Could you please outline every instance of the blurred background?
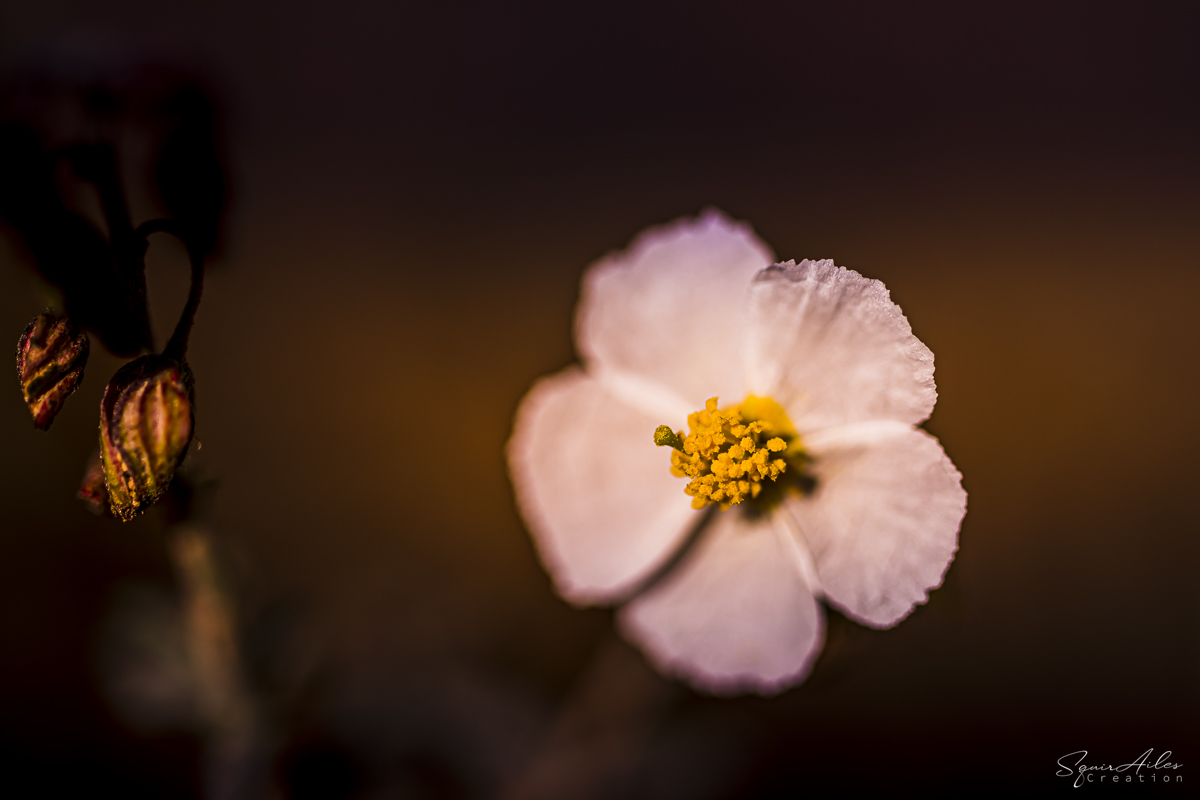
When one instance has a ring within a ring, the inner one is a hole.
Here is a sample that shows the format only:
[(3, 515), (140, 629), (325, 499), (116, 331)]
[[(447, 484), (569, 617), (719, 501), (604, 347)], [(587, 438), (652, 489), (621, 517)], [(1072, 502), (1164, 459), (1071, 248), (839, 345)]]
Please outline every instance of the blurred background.
[[(235, 628), (241, 727), (223, 739), (199, 712), (188, 660), (178, 525), (160, 508), (126, 525), (92, 516), (74, 496), (94, 439), (103, 384), (122, 362), (94, 341), (86, 379), (47, 435), (33, 430), (15, 379), (0, 397), (0, 781), (35, 787), (27, 796), (386, 798), (564, 797), (767, 798), (899, 788), (946, 794), (987, 786), (1067, 790), (1055, 760), (1083, 748), (1100, 764), (1168, 750), (1192, 780), (1200, 705), (1197, 472), (1200, 335), (1200, 11), (1189, 3), (825, 4), (606, 3), (154, 2), (45, 0), (0, 8), (0, 72), (8, 117), (37, 113), (45, 136), (85, 136), (91, 115), (107, 115), (136, 225), (172, 204), (148, 179), (163, 138), (155, 123), (86, 104), (99, 88), (120, 99), (179, 85), (198, 91), (211, 167), (212, 257), (189, 356), (197, 381), (197, 433), (185, 470), (203, 495), (198, 514)], [(710, 205), (749, 222), (781, 258), (829, 258), (885, 283), (937, 360), (938, 406), (928, 424), (962, 472), (969, 499), (957, 557), (942, 589), (894, 631), (870, 631), (831, 613), (828, 646), (808, 682), (775, 698), (710, 699), (658, 676), (614, 632), (610, 610), (574, 610), (555, 596), (515, 510), (501, 452), (519, 399), (535, 378), (572, 362), (571, 322), (581, 271), (641, 230)], [(0, 328), (11, 343), (54, 296), (13, 225), (0, 235)], [(161, 236), (147, 257), (152, 324), (164, 340), (188, 291), (184, 250)], [(439, 468), (415, 457), (431, 445), (453, 456)]]

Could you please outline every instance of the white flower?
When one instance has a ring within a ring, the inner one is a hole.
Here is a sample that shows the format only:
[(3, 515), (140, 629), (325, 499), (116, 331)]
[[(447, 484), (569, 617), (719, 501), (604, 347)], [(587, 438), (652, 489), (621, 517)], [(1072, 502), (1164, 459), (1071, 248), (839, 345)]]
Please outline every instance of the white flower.
[[(507, 454), (517, 502), (560, 595), (577, 605), (625, 603), (617, 619), (625, 636), (641, 646), (659, 669), (713, 693), (776, 692), (805, 678), (822, 646), (824, 620), (819, 598), (873, 628), (896, 625), (939, 584), (954, 554), (966, 503), (960, 475), (935, 438), (914, 427), (928, 417), (936, 403), (932, 353), (917, 338), (882, 284), (824, 260), (778, 263), (748, 227), (713, 211), (643, 232), (626, 251), (608, 256), (586, 271), (576, 319), (576, 340), (583, 364), (539, 380), (519, 407)], [(749, 397), (770, 398), (782, 412), (750, 448), (765, 449), (768, 437), (780, 435), (768, 457), (787, 443), (786, 479), (774, 483), (764, 469), (754, 485), (721, 479), (700, 456), (676, 455), (676, 462), (697, 462), (710, 487), (671, 474), (671, 449), (655, 446), (655, 429), (664, 422), (676, 431), (713, 396), (727, 409)], [(720, 481), (731, 494), (706, 495), (722, 506), (716, 513), (695, 510), (685, 488), (704, 494)], [(645, 582), (665, 568), (702, 518), (707, 524), (699, 539), (666, 574), (639, 592)]]

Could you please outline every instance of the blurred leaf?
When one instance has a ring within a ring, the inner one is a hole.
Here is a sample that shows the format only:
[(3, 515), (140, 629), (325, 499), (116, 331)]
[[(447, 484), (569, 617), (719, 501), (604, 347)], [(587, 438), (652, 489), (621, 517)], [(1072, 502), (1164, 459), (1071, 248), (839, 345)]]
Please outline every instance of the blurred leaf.
[[(83, 217), (64, 206), (53, 177), (58, 156), (42, 152), (35, 132), (19, 124), (0, 127), (0, 213), (22, 239), (40, 273), (62, 291), (65, 311), (78, 327), (94, 331), (109, 350), (120, 356), (133, 356), (151, 344), (149, 322), (137, 243), (126, 237), (113, 248)], [(98, 178), (109, 171), (115, 181), (111, 151), (92, 150), (74, 149), (65, 153), (84, 179)], [(105, 199), (106, 213), (119, 213), (116, 199)], [(100, 186), (102, 198), (113, 191)]]
[(172, 93), (163, 105), (175, 122), (163, 145), (156, 169), (160, 195), (171, 216), (185, 224), (195, 239), (193, 243), (203, 254), (212, 253), (218, 247), (227, 193), (226, 178), (218, 151), (217, 114), (211, 101), (197, 86), (185, 85)]

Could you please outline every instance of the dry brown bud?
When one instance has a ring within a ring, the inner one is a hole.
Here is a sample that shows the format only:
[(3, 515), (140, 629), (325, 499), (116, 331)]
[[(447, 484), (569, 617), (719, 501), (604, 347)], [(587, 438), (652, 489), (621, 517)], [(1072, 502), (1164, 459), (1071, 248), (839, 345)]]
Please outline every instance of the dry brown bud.
[(88, 337), (76, 329), (67, 317), (59, 317), (48, 311), (41, 314), (31, 322), (19, 339), (16, 357), (17, 372), (25, 401), (33, 416), (35, 429), (47, 430), (69, 395), (76, 389), (82, 378), (89, 351)]
[(104, 477), (113, 514), (124, 521), (130, 520), (158, 500), (168, 488), (192, 438), (194, 418), (192, 376), (186, 363), (160, 355), (146, 355), (131, 362), (118, 371), (106, 388), (101, 405), (100, 443)]

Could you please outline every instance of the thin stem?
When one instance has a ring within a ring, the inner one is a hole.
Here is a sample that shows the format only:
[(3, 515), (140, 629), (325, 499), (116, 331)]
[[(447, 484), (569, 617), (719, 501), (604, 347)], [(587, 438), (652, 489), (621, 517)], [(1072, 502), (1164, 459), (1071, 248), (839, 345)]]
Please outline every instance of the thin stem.
[(195, 708), (207, 742), (207, 777), (206, 798), (223, 799), (262, 796), (254, 782), (261, 771), (255, 761), (263, 755), (262, 729), (254, 698), (246, 681), (238, 634), (236, 598), (224, 585), (213, 535), (202, 525), (191, 520), (171, 528), (167, 547), (180, 583), (186, 650), (194, 681)]
[(175, 220), (167, 219), (156, 219), (144, 223), (137, 228), (135, 235), (145, 241), (151, 234), (161, 232), (173, 235), (184, 244), (188, 252), (191, 269), (191, 284), (188, 298), (180, 318), (170, 339), (161, 353), (165, 356), (180, 360), (185, 356), (189, 337), (200, 301), (203, 287), (203, 257), (187, 236), (185, 226)]

